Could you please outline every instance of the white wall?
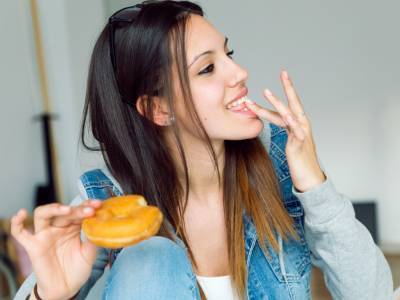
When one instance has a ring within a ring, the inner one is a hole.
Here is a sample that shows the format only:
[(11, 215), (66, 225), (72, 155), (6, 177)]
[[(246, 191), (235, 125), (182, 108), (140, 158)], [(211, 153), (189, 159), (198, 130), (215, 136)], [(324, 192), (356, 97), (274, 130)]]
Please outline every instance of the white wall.
[(44, 170), (44, 157), (42, 151), (41, 131), (40, 123), (33, 121), (33, 117), (41, 111), (41, 106), (37, 98), (39, 90), (32, 77), (35, 70), (31, 48), (30, 37), (26, 30), (29, 23), (29, 14), (23, 1), (8, 0), (1, 2), (0, 15), (0, 105), (0, 186), (1, 193), (0, 206), (0, 218), (14, 214), (19, 207), (32, 208), (36, 184), (44, 183), (45, 179)]
[(45, 48), (50, 91), (54, 112), (60, 115), (59, 121), (54, 122), (61, 175), (63, 202), (70, 202), (77, 193), (76, 181), (81, 172), (78, 154), (78, 148), (79, 130), (85, 95), (87, 75), (90, 55), (95, 41), (105, 21), (104, 7), (101, 2), (94, 0), (79, 1), (75, 0), (40, 0), (39, 5), (42, 24), (43, 38)]
[[(1, 82), (0, 97), (1, 104), (0, 115), (0, 134), (2, 142), (0, 153), (0, 165), (3, 171), (0, 175), (0, 185), (3, 195), (1, 202), (0, 217), (10, 216), (23, 206), (32, 212), (36, 184), (45, 183), (44, 161), (39, 123), (32, 121), (33, 116), (42, 112), (42, 103), (35, 59), (35, 49), (31, 26), (29, 0), (7, 0), (0, 4), (1, 39), (0, 60), (1, 64), (0, 73)], [(81, 1), (73, 0), (39, 0), (38, 3), (46, 65), (49, 93), (53, 112), (60, 117), (53, 122), (58, 162), (60, 173), (62, 202), (69, 202), (77, 193), (76, 181), (82, 170), (91, 167), (91, 157), (80, 164), (78, 156), (78, 135), (85, 94), (85, 88), (90, 54), (95, 40), (105, 22), (104, 3), (94, 0)]]
[[(280, 68), (287, 68), (295, 83), (307, 112), (311, 119), (320, 158), (332, 179), (340, 191), (355, 200), (376, 198), (378, 202), (380, 234), (382, 241), (400, 243), (400, 229), (398, 218), (400, 211), (400, 203), (396, 198), (396, 184), (400, 179), (400, 141), (398, 137), (400, 106), (399, 61), (400, 43), (398, 37), (400, 2), (391, 0), (377, 2), (360, 0), (327, 2), (313, 0), (297, 2), (256, 0), (240, 4), (225, 0), (213, 1), (200, 1), (212, 23), (223, 33), (229, 37), (231, 46), (235, 51), (235, 59), (248, 69), (250, 94), (253, 99), (270, 107), (261, 95), (262, 88), (268, 87), (284, 99), (278, 76)], [(79, 160), (76, 158), (78, 131), (84, 97), (88, 60), (92, 45), (105, 19), (104, 7), (99, 1), (55, 0), (40, 0), (52, 98), (55, 102), (54, 106), (61, 118), (57, 125), (58, 141), (57, 145), (61, 162), (64, 201), (68, 202), (77, 192), (75, 182), (81, 171), (95, 165), (99, 159), (86, 155)], [(15, 155), (14, 161), (8, 159), (4, 169), (10, 170), (30, 168), (36, 174), (42, 172), (37, 161), (33, 162), (23, 154)], [(28, 207), (31, 200), (20, 194), (18, 202), (6, 206), (5, 211), (10, 212), (22, 206)], [(15, 94), (14, 88), (21, 86), (13, 82), (3, 97), (4, 89), (1, 93), (1, 102)], [(21, 133), (21, 139), (14, 138), (12, 145), (26, 145), (25, 134), (34, 142), (35, 136)], [(26, 99), (30, 94), (29, 89), (18, 88), (19, 98)], [(118, 1), (105, 0), (106, 10), (118, 7)], [(15, 2), (10, 0), (4, 3), (9, 10), (17, 10)], [(7, 197), (11, 197), (16, 185), (5, 184), (8, 191)], [(1, 9), (1, 15), (13, 20), (17, 13), (11, 14)], [(23, 190), (31, 183), (28, 171), (27, 179), (21, 185)], [(18, 112), (10, 115), (23, 117), (23, 108), (17, 107)], [(1, 159), (10, 148), (2, 149)], [(0, 76), (10, 76), (1, 69)], [(19, 66), (24, 74), (24, 64), (20, 62)], [(1, 125), (2, 138), (7, 135)], [(2, 182), (10, 180), (7, 173)], [(29, 79), (25, 79), (24, 87), (28, 85)], [(3, 34), (16, 35), (17, 31)], [(17, 123), (11, 120), (7, 125)], [(38, 157), (41, 151), (35, 150)]]

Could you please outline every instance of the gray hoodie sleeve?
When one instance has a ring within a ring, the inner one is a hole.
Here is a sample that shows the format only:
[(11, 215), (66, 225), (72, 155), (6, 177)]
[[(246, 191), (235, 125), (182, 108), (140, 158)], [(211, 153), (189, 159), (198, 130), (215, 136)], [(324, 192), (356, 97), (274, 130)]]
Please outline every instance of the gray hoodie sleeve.
[(338, 192), (328, 176), (326, 181), (319, 185), (303, 193), (292, 187), (292, 192), (302, 203), (305, 214), (305, 236), (312, 254), (312, 262), (323, 271), (326, 285), (334, 299), (353, 300), (359, 299), (368, 300), (380, 300), (393, 299), (393, 286), (392, 275), (388, 264), (381, 251), (375, 244), (368, 230), (356, 219), (353, 207), (349, 199), (344, 195)]

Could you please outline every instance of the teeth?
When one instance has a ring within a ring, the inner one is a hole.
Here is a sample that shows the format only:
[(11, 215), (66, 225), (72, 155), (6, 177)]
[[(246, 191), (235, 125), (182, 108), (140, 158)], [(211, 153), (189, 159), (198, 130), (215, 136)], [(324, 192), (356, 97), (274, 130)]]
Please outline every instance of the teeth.
[(227, 109), (229, 109), (233, 107), (235, 107), (243, 103), (244, 102), (250, 101), (250, 99), (246, 96), (243, 97), (227, 105)]

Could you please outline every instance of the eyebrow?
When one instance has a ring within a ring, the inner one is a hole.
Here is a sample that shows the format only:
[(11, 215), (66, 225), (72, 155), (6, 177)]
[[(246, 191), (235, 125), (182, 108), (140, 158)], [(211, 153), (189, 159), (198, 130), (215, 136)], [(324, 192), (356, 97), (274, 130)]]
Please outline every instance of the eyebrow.
[[(208, 50), (204, 52), (195, 56), (193, 60), (188, 66), (189, 69), (190, 67), (190, 66), (194, 64), (196, 61), (197, 60), (202, 56), (209, 54), (211, 54), (215, 52), (214, 50)], [(228, 38), (226, 36), (225, 39), (224, 44), (224, 48), (226, 47), (228, 42)]]

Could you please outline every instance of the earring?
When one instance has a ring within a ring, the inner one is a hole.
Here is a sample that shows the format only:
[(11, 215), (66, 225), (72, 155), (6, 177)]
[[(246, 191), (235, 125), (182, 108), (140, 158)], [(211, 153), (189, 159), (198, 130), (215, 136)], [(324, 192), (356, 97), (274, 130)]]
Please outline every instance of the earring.
[(166, 120), (164, 124), (167, 125), (171, 125), (174, 121), (175, 120), (174, 116), (169, 117), (167, 120)]

